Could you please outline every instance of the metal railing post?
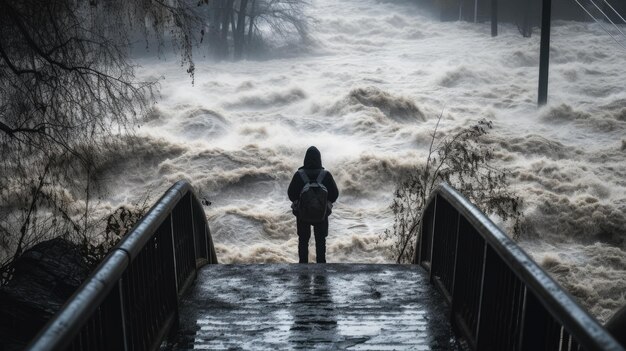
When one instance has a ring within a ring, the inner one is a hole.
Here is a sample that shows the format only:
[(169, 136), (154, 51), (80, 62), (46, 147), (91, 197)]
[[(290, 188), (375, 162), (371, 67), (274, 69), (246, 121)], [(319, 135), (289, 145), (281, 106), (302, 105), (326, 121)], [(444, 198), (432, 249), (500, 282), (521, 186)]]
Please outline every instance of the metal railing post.
[(432, 226), (430, 236), (430, 254), (429, 261), (430, 263), (429, 280), (432, 281), (433, 273), (433, 264), (434, 242), (435, 228), (436, 222), (436, 218), (438, 203), (438, 196), (434, 198), (434, 203), (432, 219)]
[(212, 259), (209, 249), (209, 244), (210, 242), (208, 236), (207, 230), (207, 226), (205, 224), (203, 227), (203, 233), (205, 240), (205, 251), (207, 259), (208, 262), (211, 263), (213, 262)]
[(527, 293), (527, 289), (528, 288), (524, 287), (524, 293), (522, 306), (522, 310), (521, 314), (522, 314), (520, 325), (520, 331), (518, 343), (518, 350), (522, 350), (524, 337), (525, 327), (524, 329), (526, 318), (526, 313)]
[(452, 271), (453, 273), (451, 286), (450, 291), (450, 296), (452, 297), (454, 296), (454, 292), (456, 280), (456, 270), (458, 254), (458, 245), (460, 232), (461, 220), (461, 216), (460, 212), (457, 212), (457, 227), (455, 239), (454, 260)]
[[(415, 251), (414, 256), (414, 264), (418, 264), (418, 266), (421, 262), (422, 255), (421, 255), (423, 240), (423, 223), (421, 223), (419, 230), (419, 235), (417, 239)], [(426, 219), (422, 217), (422, 222)]]
[(120, 300), (120, 304), (121, 320), (123, 337), (124, 349), (126, 351), (128, 351), (128, 342), (126, 317), (124, 301), (123, 287), (122, 286), (124, 282), (124, 278), (120, 278), (118, 286), (118, 291)]
[(476, 337), (475, 339), (476, 345), (480, 345), (479, 339), (480, 337), (480, 325), (482, 310), (483, 299), (484, 295), (485, 279), (485, 275), (487, 260), (486, 261), (487, 256), (487, 252), (488, 246), (486, 240), (484, 244), (483, 255), (483, 260), (481, 278), (481, 284), (479, 298), (479, 302), (477, 318), (477, 322), (476, 329), (475, 333)]
[(174, 224), (173, 217), (173, 213), (170, 213), (168, 217), (170, 221), (170, 235), (172, 243), (173, 264), (174, 272), (174, 278), (176, 290), (177, 295), (179, 291), (178, 288), (178, 283), (177, 262), (176, 248), (174, 234), (173, 222)]
[(196, 263), (198, 258), (196, 248), (197, 250), (196, 239), (196, 230), (195, 226), (194, 215), (193, 197), (190, 193), (189, 196), (189, 202), (190, 210), (189, 208), (191, 218), (192, 238), (193, 245), (194, 265), (194, 270), (197, 270)]

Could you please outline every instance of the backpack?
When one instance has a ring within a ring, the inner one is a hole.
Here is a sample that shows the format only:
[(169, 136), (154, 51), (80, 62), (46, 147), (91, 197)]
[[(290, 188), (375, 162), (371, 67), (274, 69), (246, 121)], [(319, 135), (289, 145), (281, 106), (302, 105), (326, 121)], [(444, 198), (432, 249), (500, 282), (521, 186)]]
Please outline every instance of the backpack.
[(328, 189), (321, 183), (326, 175), (326, 171), (322, 169), (319, 174), (316, 180), (311, 181), (304, 170), (300, 169), (298, 172), (305, 185), (301, 191), (298, 203), (298, 218), (306, 223), (320, 223), (326, 218), (327, 208)]

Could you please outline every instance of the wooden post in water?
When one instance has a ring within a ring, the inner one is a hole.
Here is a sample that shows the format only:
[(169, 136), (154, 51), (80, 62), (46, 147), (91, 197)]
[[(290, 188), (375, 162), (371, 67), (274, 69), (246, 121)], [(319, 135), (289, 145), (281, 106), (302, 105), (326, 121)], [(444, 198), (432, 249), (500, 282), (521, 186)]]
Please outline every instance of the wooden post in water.
[(498, 11), (497, 0), (491, 0), (491, 29), (492, 37), (494, 37), (498, 35), (498, 21), (497, 17)]
[(547, 103), (549, 68), (550, 35), (551, 19), (551, 0), (543, 0), (542, 9), (540, 56), (539, 78), (538, 97), (538, 105), (541, 106)]

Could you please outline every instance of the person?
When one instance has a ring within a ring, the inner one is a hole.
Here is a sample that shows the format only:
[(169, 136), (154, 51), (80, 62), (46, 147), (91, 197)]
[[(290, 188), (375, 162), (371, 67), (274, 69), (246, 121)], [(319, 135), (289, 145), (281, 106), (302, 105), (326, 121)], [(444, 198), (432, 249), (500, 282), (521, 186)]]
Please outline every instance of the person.
[[(332, 204), (337, 200), (339, 193), (335, 182), (331, 173), (326, 170), (322, 167), (321, 155), (319, 151), (314, 145), (307, 149), (303, 164), (294, 175), (288, 187), (288, 198), (295, 204), (291, 206), (297, 218), (298, 250), (299, 263), (308, 263), (308, 245), (311, 234), (311, 226), (313, 226), (316, 246), (316, 259), (317, 263), (326, 263), (325, 255), (326, 251), (326, 238), (328, 234), (328, 215), (330, 215)], [(326, 187), (328, 205), (326, 214), (322, 221), (318, 223), (309, 223), (302, 220), (299, 215), (297, 205), (302, 191), (306, 184), (300, 171), (304, 171), (309, 182), (317, 180), (320, 173), (324, 170), (325, 174), (320, 184)]]

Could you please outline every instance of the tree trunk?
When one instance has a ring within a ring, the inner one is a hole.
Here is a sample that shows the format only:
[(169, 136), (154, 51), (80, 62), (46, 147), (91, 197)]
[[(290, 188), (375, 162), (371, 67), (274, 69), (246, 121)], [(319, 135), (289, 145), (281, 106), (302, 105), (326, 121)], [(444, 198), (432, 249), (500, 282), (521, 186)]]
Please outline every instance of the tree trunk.
[(243, 52), (244, 44), (244, 40), (246, 11), (248, 0), (240, 0), (239, 11), (237, 17), (237, 24), (236, 31), (234, 34), (234, 59), (237, 60), (241, 59)]
[(254, 31), (254, 22), (256, 15), (256, 0), (252, 0), (252, 3), (250, 7), (249, 20), (249, 25), (247, 43), (247, 49), (245, 49), (249, 52), (252, 44)]
[(257, 14), (256, 4), (256, 0), (252, 0), (250, 7), (249, 14), (248, 12), (249, 20), (249, 26), (248, 35), (249, 37), (253, 34), (254, 20)]
[(213, 56), (218, 59), (222, 58), (221, 57), (222, 46), (220, 29), (221, 25), (221, 19), (223, 3), (223, 0), (209, 1), (209, 23), (208, 36), (207, 36), (210, 53)]
[(228, 39), (228, 35), (232, 12), (234, 0), (222, 0), (221, 17), (221, 21), (220, 46), (220, 58), (226, 58), (229, 54)]

